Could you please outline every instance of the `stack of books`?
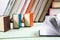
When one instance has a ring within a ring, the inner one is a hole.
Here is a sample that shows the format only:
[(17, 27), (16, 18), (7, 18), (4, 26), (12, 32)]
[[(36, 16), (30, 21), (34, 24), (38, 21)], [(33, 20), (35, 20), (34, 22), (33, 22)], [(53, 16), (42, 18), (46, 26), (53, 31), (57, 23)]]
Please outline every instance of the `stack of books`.
[(58, 16), (56, 15), (60, 14), (60, 4), (59, 6), (60, 2), (59, 0), (54, 0), (52, 3), (52, 9), (51, 7), (49, 12), (50, 16)]

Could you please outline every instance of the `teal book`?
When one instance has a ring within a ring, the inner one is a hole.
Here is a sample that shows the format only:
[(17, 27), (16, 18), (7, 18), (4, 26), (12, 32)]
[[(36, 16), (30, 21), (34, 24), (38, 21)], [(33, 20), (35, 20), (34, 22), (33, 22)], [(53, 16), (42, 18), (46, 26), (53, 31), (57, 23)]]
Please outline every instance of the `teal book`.
[(22, 27), (22, 19), (21, 21), (22, 15), (20, 14), (14, 14), (13, 17), (13, 28), (16, 29), (20, 29), (18, 28)]

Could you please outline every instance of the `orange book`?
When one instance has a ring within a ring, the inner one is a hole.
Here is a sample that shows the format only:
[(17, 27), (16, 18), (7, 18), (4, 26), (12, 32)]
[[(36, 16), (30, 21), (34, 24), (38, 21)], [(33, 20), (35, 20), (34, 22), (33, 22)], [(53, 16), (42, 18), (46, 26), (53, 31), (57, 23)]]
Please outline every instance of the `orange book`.
[(29, 27), (33, 26), (34, 21), (33, 20), (33, 13), (26, 13), (28, 14), (24, 14), (24, 25), (25, 27)]
[(33, 5), (34, 1), (35, 0), (30, 0), (29, 6), (28, 7), (25, 13), (29, 13)]
[[(30, 13), (30, 11), (33, 5), (34, 1), (35, 0), (30, 0), (30, 2), (26, 11), (25, 14), (28, 13)], [(23, 17), (22, 22), (24, 22), (24, 18)]]

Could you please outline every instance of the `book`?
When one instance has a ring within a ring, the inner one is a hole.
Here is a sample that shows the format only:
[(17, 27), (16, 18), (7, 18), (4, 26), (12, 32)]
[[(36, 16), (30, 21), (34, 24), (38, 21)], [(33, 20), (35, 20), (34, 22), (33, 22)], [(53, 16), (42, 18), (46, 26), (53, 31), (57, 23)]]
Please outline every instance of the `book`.
[[(25, 12), (25, 14), (28, 13), (30, 13), (30, 11), (32, 7), (35, 0), (30, 0), (30, 2)], [(24, 19), (22, 19), (22, 22), (24, 22)]]
[(48, 2), (45, 7), (44, 10), (41, 15), (39, 19), (39, 22), (43, 22), (46, 14), (48, 10), (51, 5), (53, 0), (48, 0)]
[(24, 22), (23, 16), (25, 13), (28, 7), (31, 0), (26, 0), (26, 4), (25, 2), (23, 9), (21, 10), (22, 18), (22, 22)]
[(50, 8), (49, 15), (52, 16), (58, 16), (56, 15), (60, 14), (60, 9)]
[(15, 13), (18, 14), (16, 13), (19, 6), (20, 6), (21, 0), (16, 0), (14, 4), (10, 13), (10, 17), (11, 15), (10, 19), (11, 19), (13, 14)]
[(0, 16), (4, 15), (5, 10), (10, 0), (0, 0)]
[(5, 9), (4, 15), (10, 15), (10, 12), (14, 4), (15, 0), (10, 0), (10, 1), (7, 6), (6, 11)]
[(34, 13), (34, 12), (39, 1), (40, 0), (35, 0), (33, 6), (34, 7), (32, 7), (30, 12)]
[(59, 2), (60, 0), (54, 0), (54, 2)]
[(32, 27), (34, 22), (33, 21), (33, 13), (26, 13), (28, 14), (24, 14), (24, 26), (27, 27)]
[(52, 8), (60, 8), (60, 2), (52, 2)]
[(10, 30), (10, 16), (0, 16), (0, 30), (1, 32), (5, 32), (9, 30)]
[(32, 7), (35, 0), (30, 0), (30, 2), (27, 9), (25, 13), (29, 13)]
[(39, 0), (39, 1), (34, 12), (34, 21), (39, 11), (44, 0)]
[(48, 0), (44, 0), (38, 13), (34, 21), (37, 22), (38, 22), (39, 18), (40, 18), (42, 13), (44, 9), (46, 4), (47, 4)]
[(21, 16), (23, 15), (19, 14), (13, 14), (13, 28), (16, 29), (20, 29), (18, 28), (22, 27)]

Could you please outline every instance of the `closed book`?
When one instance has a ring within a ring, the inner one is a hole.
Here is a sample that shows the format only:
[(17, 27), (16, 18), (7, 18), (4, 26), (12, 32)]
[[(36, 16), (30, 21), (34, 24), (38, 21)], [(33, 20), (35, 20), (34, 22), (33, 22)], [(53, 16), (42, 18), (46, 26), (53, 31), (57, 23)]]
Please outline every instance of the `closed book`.
[(34, 12), (34, 21), (39, 11), (44, 0), (39, 0), (39, 1)]
[(44, 0), (38, 13), (34, 21), (37, 22), (38, 22), (39, 18), (40, 18), (43, 11), (48, 1), (49, 0)]
[(6, 32), (6, 31), (10, 30), (10, 16), (0, 16), (0, 31)]
[(18, 28), (22, 27), (21, 18), (22, 15), (20, 14), (13, 14), (13, 28), (16, 29), (20, 29)]
[(29, 27), (33, 26), (33, 22), (34, 24), (33, 19), (33, 13), (26, 13), (28, 14), (24, 14), (24, 25), (25, 27)]
[(49, 15), (52, 16), (58, 16), (56, 15), (60, 14), (60, 9), (50, 8)]
[(53, 2), (52, 4), (52, 8), (60, 8), (60, 2)]
[(60, 0), (54, 0), (55, 2), (59, 2)]
[(48, 0), (48, 2), (45, 7), (44, 10), (41, 15), (39, 19), (39, 22), (43, 22), (46, 14), (48, 10), (51, 5), (53, 0)]

